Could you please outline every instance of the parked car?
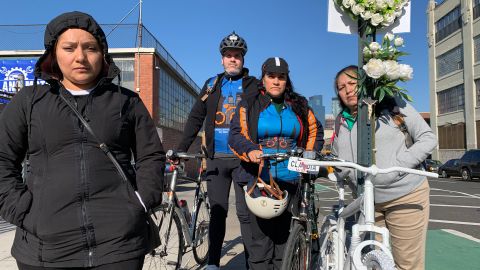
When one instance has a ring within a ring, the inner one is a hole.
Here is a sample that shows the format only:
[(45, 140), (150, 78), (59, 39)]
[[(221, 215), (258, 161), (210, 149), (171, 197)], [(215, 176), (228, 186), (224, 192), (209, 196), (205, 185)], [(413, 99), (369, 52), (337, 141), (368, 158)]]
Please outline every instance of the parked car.
[(449, 160), (440, 166), (439, 166), (438, 170), (438, 174), (442, 177), (444, 178), (448, 178), (450, 176), (461, 176), (460, 168), (458, 165), (458, 159), (453, 159)]
[(443, 164), (440, 161), (431, 159), (426, 159), (425, 162), (425, 169), (430, 172), (438, 172), (438, 168)]
[(468, 181), (472, 180), (473, 177), (480, 177), (480, 149), (475, 149), (477, 150), (469, 150), (459, 159), (458, 163), (459, 169), (460, 167), (461, 176), (463, 180)]

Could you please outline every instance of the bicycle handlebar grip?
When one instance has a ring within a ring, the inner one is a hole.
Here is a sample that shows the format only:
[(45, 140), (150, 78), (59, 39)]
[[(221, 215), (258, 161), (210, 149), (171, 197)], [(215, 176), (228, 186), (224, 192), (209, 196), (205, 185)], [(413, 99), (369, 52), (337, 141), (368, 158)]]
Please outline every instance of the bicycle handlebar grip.
[(176, 159), (178, 159), (178, 156), (176, 151), (171, 149), (167, 151), (166, 154), (166, 158), (171, 160)]

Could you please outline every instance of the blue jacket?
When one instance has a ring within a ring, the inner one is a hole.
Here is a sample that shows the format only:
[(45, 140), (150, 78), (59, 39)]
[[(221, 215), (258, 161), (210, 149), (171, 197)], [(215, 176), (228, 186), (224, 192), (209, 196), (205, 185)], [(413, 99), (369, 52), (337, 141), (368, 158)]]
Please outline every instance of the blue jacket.
[[(238, 104), (237, 109), (232, 121), (229, 134), (229, 145), (233, 152), (242, 160), (240, 169), (237, 172), (235, 179), (237, 182), (246, 183), (255, 178), (258, 173), (258, 164), (249, 162), (248, 153), (254, 150), (262, 150), (262, 146), (259, 144), (258, 131), (258, 124), (260, 113), (266, 109), (271, 103), (271, 98), (261, 90), (256, 93), (247, 96)], [(305, 108), (305, 115), (307, 115), (307, 119), (300, 119), (301, 129), (296, 145), (310, 151), (319, 151), (322, 149), (324, 142), (323, 136), (324, 134), (322, 125), (315, 117), (313, 112), (307, 105)]]

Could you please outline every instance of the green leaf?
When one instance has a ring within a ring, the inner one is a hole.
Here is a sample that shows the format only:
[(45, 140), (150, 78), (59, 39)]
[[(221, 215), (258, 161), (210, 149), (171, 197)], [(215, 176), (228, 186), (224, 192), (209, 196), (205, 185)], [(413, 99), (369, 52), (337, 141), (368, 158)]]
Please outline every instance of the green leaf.
[(388, 96), (392, 97), (393, 95), (393, 93), (391, 89), (387, 87), (385, 87), (385, 91), (388, 95)]
[(381, 91), (380, 94), (379, 98), (378, 99), (380, 103), (383, 99), (385, 95), (385, 91)]

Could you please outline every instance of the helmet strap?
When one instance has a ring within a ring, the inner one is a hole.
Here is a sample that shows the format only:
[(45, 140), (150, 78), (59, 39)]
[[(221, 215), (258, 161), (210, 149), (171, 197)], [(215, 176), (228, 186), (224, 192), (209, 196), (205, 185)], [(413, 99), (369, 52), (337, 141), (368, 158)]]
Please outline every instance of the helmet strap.
[(248, 195), (251, 195), (253, 192), (258, 183), (260, 183), (264, 185), (264, 189), (271, 195), (275, 197), (276, 199), (281, 200), (283, 199), (283, 192), (278, 185), (274, 180), (269, 170), (270, 185), (264, 182), (261, 178), (261, 173), (264, 166), (264, 161), (262, 158), (259, 165), (258, 175), (255, 180), (253, 184), (247, 192)]

